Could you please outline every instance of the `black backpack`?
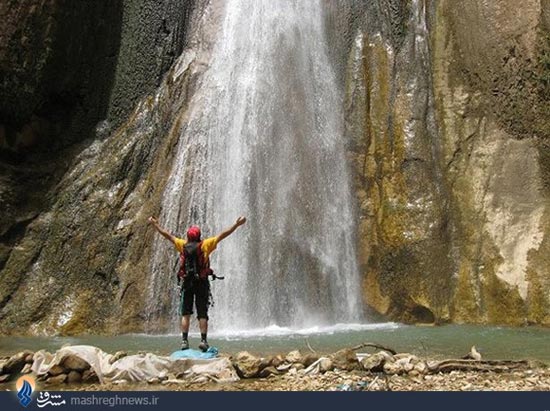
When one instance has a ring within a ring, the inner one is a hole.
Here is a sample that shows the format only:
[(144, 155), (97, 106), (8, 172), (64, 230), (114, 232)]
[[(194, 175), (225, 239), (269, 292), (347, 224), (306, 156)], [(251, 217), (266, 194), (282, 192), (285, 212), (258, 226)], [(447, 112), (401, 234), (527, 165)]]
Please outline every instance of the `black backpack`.
[(207, 279), (210, 270), (206, 262), (201, 247), (203, 242), (189, 242), (184, 246), (183, 250), (180, 254), (180, 268), (178, 274), (178, 279), (183, 281), (190, 280)]

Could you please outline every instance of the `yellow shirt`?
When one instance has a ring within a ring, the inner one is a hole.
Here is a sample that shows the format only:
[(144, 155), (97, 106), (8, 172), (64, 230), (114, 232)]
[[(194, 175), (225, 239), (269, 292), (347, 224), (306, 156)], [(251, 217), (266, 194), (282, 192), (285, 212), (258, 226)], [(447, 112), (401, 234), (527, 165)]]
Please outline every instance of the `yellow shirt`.
[[(218, 237), (211, 237), (202, 241), (201, 249), (203, 253), (206, 262), (208, 263), (210, 254), (216, 249), (218, 241)], [(183, 239), (175, 237), (175, 243), (174, 241), (175, 246), (179, 253), (182, 253), (187, 241)]]

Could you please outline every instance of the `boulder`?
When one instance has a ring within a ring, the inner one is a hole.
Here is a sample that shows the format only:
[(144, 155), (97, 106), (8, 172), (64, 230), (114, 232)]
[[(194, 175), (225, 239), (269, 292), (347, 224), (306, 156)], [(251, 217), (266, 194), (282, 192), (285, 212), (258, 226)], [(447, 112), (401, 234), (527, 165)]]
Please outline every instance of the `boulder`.
[(332, 360), (329, 358), (323, 358), (321, 359), (320, 360), (319, 367), (319, 371), (322, 373), (333, 370), (334, 366)]
[(330, 356), (334, 367), (335, 368), (348, 371), (361, 369), (361, 366), (357, 358), (355, 351), (348, 349), (344, 349), (339, 351), (338, 351)]
[(301, 362), (306, 367), (308, 367), (320, 358), (321, 356), (317, 354), (313, 353), (309, 353), (305, 355), (304, 355)]
[(416, 357), (412, 356), (407, 356), (409, 357), (404, 357), (400, 358), (395, 361), (395, 364), (401, 368), (401, 370), (408, 373), (414, 369), (415, 364), (418, 360)]
[(63, 359), (61, 363), (62, 367), (68, 370), (76, 371), (81, 372), (85, 370), (90, 368), (90, 364), (81, 358), (75, 355), (68, 355)]
[(376, 353), (369, 356), (363, 358), (360, 362), (364, 370), (374, 372), (379, 372), (383, 371), (383, 367), (386, 361), (387, 357), (380, 353)]
[(241, 352), (237, 354), (233, 365), (236, 370), (239, 377), (244, 378), (253, 378), (257, 376), (261, 370), (262, 360), (258, 358), (247, 352)]
[(67, 378), (67, 383), (72, 384), (77, 383), (81, 383), (82, 381), (82, 375), (80, 372), (73, 370), (72, 370), (68, 373)]
[(33, 355), (32, 351), (24, 351), (16, 354), (10, 357), (6, 362), (3, 367), (2, 372), (4, 374), (16, 374), (20, 373), (26, 363), (26, 359), (28, 355)]
[(299, 350), (294, 350), (294, 351), (289, 352), (285, 358), (285, 361), (289, 363), (298, 363), (302, 362), (303, 357)]
[(48, 374), (51, 376), (57, 376), (63, 374), (64, 374), (68, 371), (65, 368), (58, 364), (54, 364), (48, 371)]

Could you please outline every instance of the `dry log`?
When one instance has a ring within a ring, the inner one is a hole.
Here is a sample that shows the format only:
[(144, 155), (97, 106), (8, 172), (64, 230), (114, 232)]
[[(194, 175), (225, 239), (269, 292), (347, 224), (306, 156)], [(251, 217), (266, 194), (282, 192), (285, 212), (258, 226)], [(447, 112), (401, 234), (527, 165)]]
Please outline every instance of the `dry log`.
[(362, 348), (367, 347), (371, 347), (380, 349), (388, 352), (392, 354), (392, 355), (396, 355), (397, 353), (394, 349), (386, 347), (376, 343), (374, 343), (366, 342), (351, 348), (351, 350), (356, 351)]
[(525, 369), (529, 369), (529, 362), (525, 360), (479, 360), (457, 359), (449, 359), (430, 364), (428, 364), (428, 369), (430, 373), (457, 371), (474, 371), (497, 372), (504, 372), (512, 370)]

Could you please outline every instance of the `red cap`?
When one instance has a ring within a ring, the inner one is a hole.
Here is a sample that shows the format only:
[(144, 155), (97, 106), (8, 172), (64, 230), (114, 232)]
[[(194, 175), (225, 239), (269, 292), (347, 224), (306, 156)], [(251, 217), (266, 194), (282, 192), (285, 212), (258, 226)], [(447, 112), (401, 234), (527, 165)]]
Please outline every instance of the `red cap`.
[(200, 228), (197, 226), (191, 226), (187, 231), (187, 240), (190, 241), (200, 241), (201, 233)]

